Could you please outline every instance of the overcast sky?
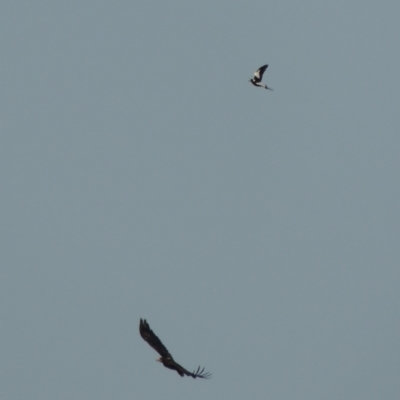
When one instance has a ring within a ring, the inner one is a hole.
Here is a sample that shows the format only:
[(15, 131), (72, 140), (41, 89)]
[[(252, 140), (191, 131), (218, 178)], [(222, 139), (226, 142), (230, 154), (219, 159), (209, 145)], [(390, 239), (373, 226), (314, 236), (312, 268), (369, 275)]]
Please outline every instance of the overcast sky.
[[(0, 271), (0, 399), (5, 400), (161, 400), (337, 400), (398, 400), (400, 396), (400, 73), (400, 4), (398, 0), (277, 1), (204, 1), (3, 0), (0, 25), (1, 49), (0, 166), (1, 170)], [(154, 361), (159, 355), (142, 340), (138, 332), (139, 318), (145, 318), (179, 363), (193, 371), (199, 364), (214, 374), (210, 381), (181, 377)], [(264, 79), (275, 91), (256, 88), (248, 82), (257, 68), (269, 63)]]

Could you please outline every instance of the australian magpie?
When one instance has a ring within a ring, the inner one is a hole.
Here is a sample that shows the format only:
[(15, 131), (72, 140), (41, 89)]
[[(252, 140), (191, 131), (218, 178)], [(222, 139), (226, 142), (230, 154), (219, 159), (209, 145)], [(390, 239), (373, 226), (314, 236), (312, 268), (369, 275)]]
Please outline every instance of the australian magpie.
[(262, 87), (264, 88), (272, 91), (273, 89), (266, 86), (268, 85), (261, 83), (262, 78), (264, 73), (268, 66), (268, 64), (261, 67), (254, 73), (254, 77), (248, 81), (257, 87)]

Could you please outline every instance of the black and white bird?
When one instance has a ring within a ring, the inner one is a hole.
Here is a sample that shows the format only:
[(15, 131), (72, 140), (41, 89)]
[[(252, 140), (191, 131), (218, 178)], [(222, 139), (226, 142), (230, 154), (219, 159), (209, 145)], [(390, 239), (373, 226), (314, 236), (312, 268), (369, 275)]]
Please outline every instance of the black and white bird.
[(262, 78), (265, 71), (268, 67), (268, 64), (261, 67), (254, 73), (254, 77), (248, 81), (257, 87), (261, 87), (272, 91), (273, 89), (266, 86), (268, 85), (261, 83)]

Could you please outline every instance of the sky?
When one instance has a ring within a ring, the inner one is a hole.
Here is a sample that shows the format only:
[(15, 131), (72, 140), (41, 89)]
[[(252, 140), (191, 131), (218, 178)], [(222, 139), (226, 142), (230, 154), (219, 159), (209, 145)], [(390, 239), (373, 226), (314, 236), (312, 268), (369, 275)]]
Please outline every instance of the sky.
[[(367, 400), (400, 398), (400, 184), (400, 94), (399, 1), (391, 0), (381, 2), (356, 0), (320, 1), (156, 1), (96, 0), (46, 1), (4, 0), (1, 7), (0, 186), (0, 320), (0, 396), (1, 400), (180, 399), (324, 400), (338, 399)], [(214, 374), (211, 380), (183, 378), (154, 361), (159, 355), (141, 339), (138, 329), (140, 318), (145, 318), (178, 362), (191, 371), (200, 365)], [(256, 88), (248, 82), (256, 69), (269, 63), (264, 80), (274, 91)]]

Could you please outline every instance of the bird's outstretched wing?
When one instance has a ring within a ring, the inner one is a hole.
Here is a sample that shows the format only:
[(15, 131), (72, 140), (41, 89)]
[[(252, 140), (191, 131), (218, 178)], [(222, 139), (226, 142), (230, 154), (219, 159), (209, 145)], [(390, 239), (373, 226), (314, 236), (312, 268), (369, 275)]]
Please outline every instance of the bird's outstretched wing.
[(146, 320), (144, 319), (140, 319), (140, 324), (139, 328), (140, 334), (145, 341), (164, 358), (169, 358), (173, 359), (171, 355), (161, 341), (150, 328), (150, 327)]
[(210, 379), (212, 375), (212, 374), (208, 372), (204, 372), (204, 367), (202, 368), (199, 366), (197, 370), (191, 372), (187, 370), (177, 363), (175, 362), (176, 371), (182, 376), (186, 375), (191, 377), (195, 379), (195, 378)]
[(200, 367), (201, 369), (200, 365), (197, 370), (190, 373), (190, 376), (194, 378), (197, 378), (210, 379), (212, 375), (212, 373), (208, 372), (204, 372), (204, 366), (201, 370)]
[(259, 68), (254, 74), (254, 81), (258, 83), (259, 82), (261, 82), (262, 78), (263, 75), (265, 71), (268, 67), (268, 64)]

